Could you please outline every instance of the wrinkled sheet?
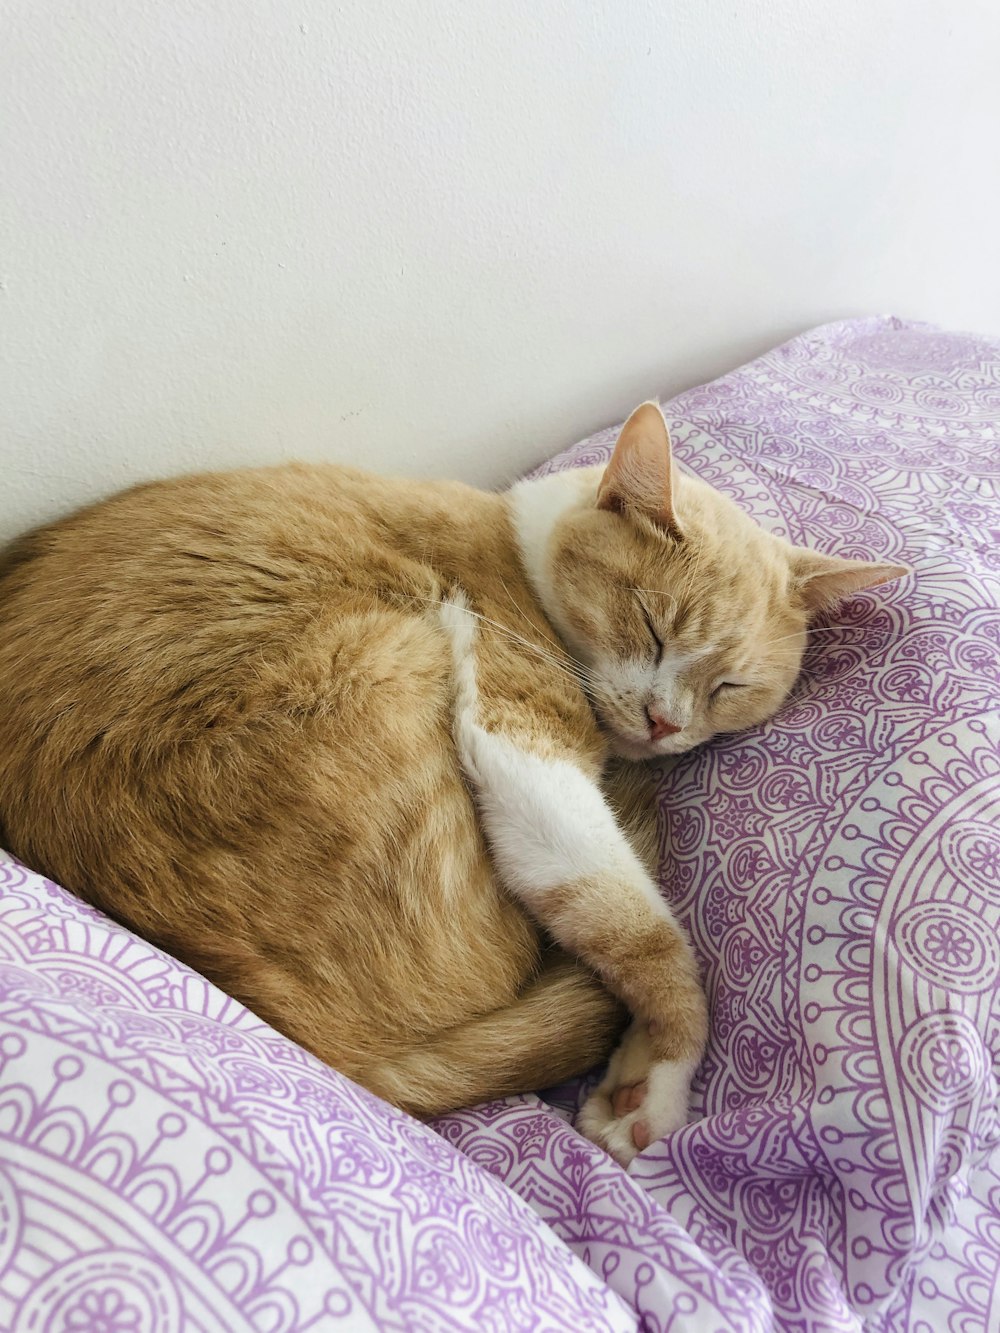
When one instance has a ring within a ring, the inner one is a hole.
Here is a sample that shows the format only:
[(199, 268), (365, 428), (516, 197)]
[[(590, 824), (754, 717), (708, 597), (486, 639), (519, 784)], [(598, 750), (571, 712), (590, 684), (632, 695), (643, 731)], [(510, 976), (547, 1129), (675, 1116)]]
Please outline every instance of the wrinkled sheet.
[[(441, 1132), (521, 1194), (656, 1329), (857, 1329), (968, 1333), (1000, 1330), (1000, 1176), (997, 1172), (997, 1077), (1000, 1053), (1000, 344), (887, 319), (832, 324), (802, 336), (714, 383), (683, 394), (665, 407), (680, 464), (726, 493), (773, 532), (830, 553), (910, 563), (915, 577), (859, 595), (818, 625), (794, 694), (778, 717), (755, 732), (717, 741), (658, 777), (662, 887), (694, 939), (711, 998), (711, 1045), (696, 1085), (691, 1125), (643, 1153), (631, 1167), (629, 1193), (611, 1164), (574, 1175), (566, 1166), (574, 1141), (537, 1098), (449, 1116)], [(660, 1237), (670, 1219), (719, 1265), (711, 1283)], [(616, 434), (610, 429), (567, 451), (540, 471), (607, 460)], [(576, 1106), (580, 1089), (566, 1089), (557, 1105)], [(752, 1279), (734, 1265), (733, 1249), (752, 1270)]]
[[(1000, 1328), (1000, 1173), (997, 1161), (998, 978), (1000, 926), (1000, 345), (888, 319), (823, 327), (666, 406), (679, 459), (776, 531), (825, 551), (910, 562), (916, 578), (852, 599), (814, 633), (801, 680), (780, 716), (755, 732), (716, 742), (658, 774), (663, 889), (692, 934), (712, 1001), (712, 1037), (687, 1128), (648, 1148), (625, 1174), (568, 1123), (586, 1084), (489, 1104), (421, 1127), (302, 1052), (196, 975), (13, 861), (0, 861), (0, 1329), (28, 1333), (371, 1329), (742, 1331), (864, 1329), (866, 1333), (979, 1333)], [(608, 430), (564, 453), (546, 469), (606, 460), (615, 436)]]
[(200, 977), (16, 863), (0, 858), (0, 1330), (7, 1333), (285, 1333), (381, 1330), (581, 1330), (604, 1333), (635, 1328), (630, 1311), (519, 1198), (425, 1127), (376, 1099), (280, 1036)]

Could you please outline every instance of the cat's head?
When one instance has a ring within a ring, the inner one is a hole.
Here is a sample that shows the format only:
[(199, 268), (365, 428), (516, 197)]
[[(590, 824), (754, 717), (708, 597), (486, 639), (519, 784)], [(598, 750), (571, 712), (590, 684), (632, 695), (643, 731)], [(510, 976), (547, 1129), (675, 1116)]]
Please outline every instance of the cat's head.
[(547, 609), (586, 674), (591, 701), (617, 753), (635, 759), (683, 753), (718, 733), (744, 730), (773, 715), (787, 695), (800, 670), (809, 618), (858, 590), (892, 580), (910, 571), (901, 565), (840, 559), (797, 547), (764, 531), (729, 499), (701, 481), (680, 475), (672, 463), (669, 435), (659, 406), (646, 402), (635, 411), (622, 430), (607, 468), (580, 479), (580, 499), (564, 510), (549, 532), (544, 559)]

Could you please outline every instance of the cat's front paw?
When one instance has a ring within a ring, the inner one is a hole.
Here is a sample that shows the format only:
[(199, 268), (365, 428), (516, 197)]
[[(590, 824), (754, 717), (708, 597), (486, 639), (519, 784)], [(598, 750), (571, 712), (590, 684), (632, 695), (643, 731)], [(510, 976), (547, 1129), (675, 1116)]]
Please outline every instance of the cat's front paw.
[(605, 1076), (584, 1103), (576, 1122), (579, 1131), (608, 1152), (621, 1166), (627, 1166), (645, 1147), (687, 1123), (690, 1082), (698, 1062), (656, 1059), (648, 1023), (635, 1020), (612, 1057)]

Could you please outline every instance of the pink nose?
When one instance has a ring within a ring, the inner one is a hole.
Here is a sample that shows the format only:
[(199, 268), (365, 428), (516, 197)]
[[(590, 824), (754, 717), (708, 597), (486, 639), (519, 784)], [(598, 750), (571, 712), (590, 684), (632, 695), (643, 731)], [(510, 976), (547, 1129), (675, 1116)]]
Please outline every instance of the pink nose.
[(647, 708), (647, 713), (650, 729), (650, 740), (655, 741), (679, 733), (683, 728), (670, 722), (661, 715)]

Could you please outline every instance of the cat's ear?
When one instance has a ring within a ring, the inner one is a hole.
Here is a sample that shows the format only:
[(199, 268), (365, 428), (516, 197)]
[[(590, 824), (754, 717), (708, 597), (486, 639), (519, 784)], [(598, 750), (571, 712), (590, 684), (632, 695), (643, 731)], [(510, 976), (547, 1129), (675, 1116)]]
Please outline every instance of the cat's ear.
[(675, 483), (669, 434), (661, 409), (655, 402), (646, 402), (635, 409), (622, 428), (599, 487), (597, 502), (598, 508), (624, 514), (633, 511), (641, 513), (678, 539), (683, 535), (674, 507)]
[(843, 599), (865, 588), (873, 587), (904, 576), (912, 572), (911, 568), (899, 564), (852, 560), (823, 554), (803, 548), (795, 548), (791, 557), (793, 581), (811, 615), (835, 605)]

